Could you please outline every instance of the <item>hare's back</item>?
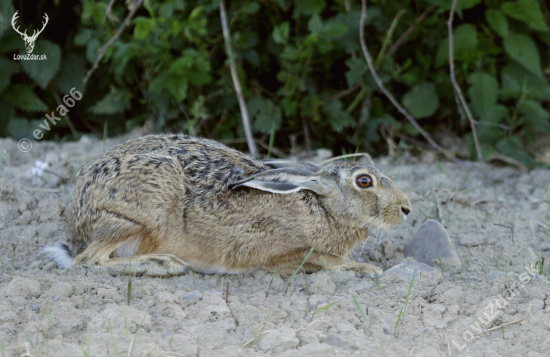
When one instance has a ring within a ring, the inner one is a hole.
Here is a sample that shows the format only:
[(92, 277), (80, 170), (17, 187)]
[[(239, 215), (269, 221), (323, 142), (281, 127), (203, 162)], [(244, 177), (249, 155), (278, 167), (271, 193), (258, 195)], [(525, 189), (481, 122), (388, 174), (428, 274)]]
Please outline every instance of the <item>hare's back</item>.
[(108, 151), (82, 170), (77, 187), (84, 195), (88, 189), (95, 187), (103, 191), (108, 187), (123, 188), (122, 186), (140, 186), (147, 185), (158, 186), (159, 181), (169, 180), (173, 185), (178, 181), (183, 183), (189, 190), (185, 191), (206, 195), (227, 190), (228, 183), (237, 181), (254, 174), (266, 168), (264, 164), (240, 152), (214, 141), (181, 134), (171, 134), (167, 135), (151, 135), (132, 140), (117, 146)]

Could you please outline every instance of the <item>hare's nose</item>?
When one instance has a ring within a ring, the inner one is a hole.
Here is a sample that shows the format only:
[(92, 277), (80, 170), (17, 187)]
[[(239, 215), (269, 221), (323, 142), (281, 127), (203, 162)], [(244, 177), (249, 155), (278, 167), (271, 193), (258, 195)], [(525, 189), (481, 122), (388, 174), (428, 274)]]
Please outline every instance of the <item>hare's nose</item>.
[(401, 211), (406, 215), (408, 215), (410, 212), (410, 208), (409, 208), (405, 206), (401, 206)]

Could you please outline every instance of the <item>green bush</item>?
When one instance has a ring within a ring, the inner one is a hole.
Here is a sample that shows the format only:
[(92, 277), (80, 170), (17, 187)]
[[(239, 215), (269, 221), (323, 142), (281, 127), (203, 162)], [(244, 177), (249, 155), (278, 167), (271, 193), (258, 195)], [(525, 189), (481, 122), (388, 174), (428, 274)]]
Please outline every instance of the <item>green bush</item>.
[[(60, 103), (61, 98), (74, 87), (85, 95), (58, 125), (44, 131), (46, 139), (71, 140), (86, 132), (101, 134), (107, 121), (109, 135), (121, 134), (151, 120), (156, 132), (179, 131), (234, 142), (244, 137), (236, 95), (233, 89), (221, 28), (219, 1), (145, 0), (119, 39), (112, 44), (85, 86), (82, 81), (98, 56), (98, 50), (114, 36), (129, 12), (124, 1), (118, 0), (106, 16), (109, 1), (84, 0), (80, 3), (55, 0), (39, 0), (23, 9), (21, 2), (4, 1), (0, 6), (0, 114), (0, 136), (28, 137)], [(418, 134), (379, 91), (366, 66), (359, 42), (360, 1), (303, 0), (295, 2), (282, 0), (258, 1), (241, 0), (228, 3), (231, 39), (255, 137), (267, 142), (273, 131), (276, 145), (286, 151), (295, 143), (304, 146), (308, 135), (312, 147), (329, 147), (336, 151), (368, 150), (378, 153), (388, 150), (382, 135), (395, 141)], [(525, 146), (542, 133), (550, 133), (549, 32), (542, 8), (545, 4), (538, 0), (460, 0), (454, 22), (454, 43), (457, 78), (478, 121), (478, 133), (485, 159), (497, 152), (529, 164), (535, 163)], [(369, 2), (366, 32), (368, 45), (383, 82), (428, 132), (434, 133), (441, 126), (465, 138), (472, 158), (475, 154), (468, 120), (460, 115), (449, 76), (447, 22), (451, 0), (379, 0)], [(16, 9), (24, 15), (17, 20), (24, 29), (38, 28), (44, 11), (51, 20), (36, 42), (34, 54), (47, 54), (47, 61), (14, 61), (13, 54), (25, 54), (24, 43), (8, 23)], [(397, 49), (392, 47), (409, 26), (417, 26)], [(426, 9), (429, 14), (419, 23), (415, 22)]]

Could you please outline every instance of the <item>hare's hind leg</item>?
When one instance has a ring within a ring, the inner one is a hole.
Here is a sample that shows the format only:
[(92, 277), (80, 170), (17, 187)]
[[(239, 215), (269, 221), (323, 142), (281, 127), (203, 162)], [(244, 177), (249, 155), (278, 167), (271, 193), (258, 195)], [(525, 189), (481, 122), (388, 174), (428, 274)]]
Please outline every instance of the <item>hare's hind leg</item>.
[(114, 275), (123, 275), (129, 272), (136, 275), (163, 276), (169, 276), (187, 273), (188, 264), (175, 256), (170, 254), (157, 254), (157, 237), (148, 233), (142, 225), (136, 223), (131, 220), (119, 215), (115, 215), (109, 212), (103, 212), (95, 227), (90, 234), (90, 243), (83, 252), (76, 256), (71, 265), (81, 264), (94, 269), (105, 270)]
[(118, 248), (117, 245), (107, 245), (94, 242), (83, 252), (74, 259), (72, 265), (79, 264), (95, 269), (108, 271), (111, 275), (124, 275), (130, 272), (134, 275), (143, 275), (164, 277), (184, 274), (188, 272), (188, 264), (172, 254), (147, 254), (128, 257), (123, 257), (111, 258), (112, 253)]

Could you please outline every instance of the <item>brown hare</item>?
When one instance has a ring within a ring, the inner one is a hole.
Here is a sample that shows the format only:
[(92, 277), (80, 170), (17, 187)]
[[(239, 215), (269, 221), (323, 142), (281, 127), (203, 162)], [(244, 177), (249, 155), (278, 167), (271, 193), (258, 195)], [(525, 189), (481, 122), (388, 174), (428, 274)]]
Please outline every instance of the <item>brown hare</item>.
[(132, 274), (162, 276), (185, 273), (189, 270), (205, 273), (241, 273), (261, 268), (287, 275), (299, 265), (314, 245), (314, 251), (303, 266), (307, 272), (340, 267), (365, 275), (381, 274), (382, 270), (375, 266), (350, 260), (348, 256), (358, 242), (366, 239), (373, 228), (390, 229), (402, 223), (410, 211), (410, 204), (406, 195), (373, 166), (363, 166), (353, 162), (334, 163), (321, 167), (306, 163), (282, 160), (257, 160), (214, 141), (179, 134), (167, 135), (152, 135), (129, 141), (110, 150), (82, 169), (79, 175), (72, 203), (72, 236), (69, 244), (59, 244), (46, 249), (61, 267), (78, 264), (107, 270), (113, 274), (127, 274), (130, 263)]

